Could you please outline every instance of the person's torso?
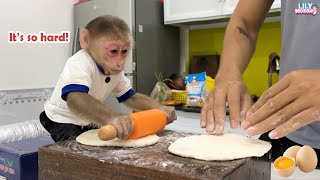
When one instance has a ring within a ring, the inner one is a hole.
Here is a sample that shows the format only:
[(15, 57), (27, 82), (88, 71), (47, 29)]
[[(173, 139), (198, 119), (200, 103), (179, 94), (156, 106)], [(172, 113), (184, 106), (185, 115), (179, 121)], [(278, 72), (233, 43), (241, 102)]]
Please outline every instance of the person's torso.
[[(281, 5), (282, 46), (280, 68), (280, 75), (281, 79), (285, 75), (295, 70), (312, 69), (320, 69), (320, 37), (318, 33), (320, 32), (320, 12), (318, 12), (318, 7), (320, 7), (320, 0), (282, 0)], [(287, 137), (296, 143), (313, 146), (315, 148), (320, 149), (320, 122), (317, 121), (289, 134)]]

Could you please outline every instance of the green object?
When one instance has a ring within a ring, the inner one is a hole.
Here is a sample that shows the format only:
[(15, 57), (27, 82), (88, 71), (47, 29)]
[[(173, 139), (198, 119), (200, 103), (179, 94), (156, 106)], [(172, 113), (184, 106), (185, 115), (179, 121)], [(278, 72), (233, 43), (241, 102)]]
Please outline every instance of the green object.
[(156, 77), (158, 82), (157, 82), (156, 86), (158, 90), (159, 102), (163, 102), (167, 100), (168, 96), (167, 95), (167, 91), (165, 87), (164, 82), (168, 80), (171, 81), (173, 80), (169, 79), (163, 79), (162, 73), (158, 73), (158, 75), (155, 71), (155, 75)]
[(9, 167), (12, 167), (13, 163), (10, 159), (10, 162), (8, 158), (7, 160), (7, 164), (8, 162)]

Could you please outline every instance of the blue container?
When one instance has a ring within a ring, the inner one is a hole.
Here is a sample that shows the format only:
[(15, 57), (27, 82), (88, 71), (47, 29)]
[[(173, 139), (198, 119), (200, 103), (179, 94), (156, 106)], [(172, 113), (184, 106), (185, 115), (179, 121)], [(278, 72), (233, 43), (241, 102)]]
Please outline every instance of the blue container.
[(42, 146), (55, 143), (50, 136), (42, 136), (40, 137), (34, 138), (2, 144), (0, 144), (0, 175), (14, 180), (38, 180), (38, 148)]

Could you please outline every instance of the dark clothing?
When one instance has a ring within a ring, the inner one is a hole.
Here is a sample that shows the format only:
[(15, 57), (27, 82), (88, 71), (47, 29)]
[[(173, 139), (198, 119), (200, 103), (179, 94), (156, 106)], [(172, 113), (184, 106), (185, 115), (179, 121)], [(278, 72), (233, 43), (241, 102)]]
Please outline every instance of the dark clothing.
[(47, 116), (45, 112), (43, 111), (40, 115), (40, 121), (42, 125), (51, 135), (52, 139), (56, 142), (57, 142), (70, 139), (71, 138), (76, 137), (82, 133), (84, 132), (96, 128), (89, 126), (80, 126), (72, 124), (58, 123), (50, 120)]

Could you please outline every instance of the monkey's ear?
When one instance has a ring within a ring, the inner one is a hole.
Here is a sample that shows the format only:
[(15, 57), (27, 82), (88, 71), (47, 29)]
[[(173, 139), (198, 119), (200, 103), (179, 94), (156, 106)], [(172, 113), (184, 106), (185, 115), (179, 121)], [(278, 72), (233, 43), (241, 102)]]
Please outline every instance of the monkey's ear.
[(80, 37), (79, 39), (81, 48), (86, 49), (89, 47), (89, 31), (86, 29), (81, 29), (80, 33)]

